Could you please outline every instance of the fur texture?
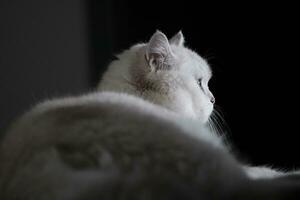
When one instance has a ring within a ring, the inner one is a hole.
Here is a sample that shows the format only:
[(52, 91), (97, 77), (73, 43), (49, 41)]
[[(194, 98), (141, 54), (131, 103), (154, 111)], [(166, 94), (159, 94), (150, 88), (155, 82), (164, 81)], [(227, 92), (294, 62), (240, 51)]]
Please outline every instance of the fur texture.
[(211, 70), (207, 62), (196, 53), (189, 49), (183, 46), (183, 36), (181, 32), (174, 36), (169, 44), (168, 40), (163, 33), (157, 31), (147, 44), (139, 44), (135, 45), (128, 50), (117, 56), (118, 60), (112, 62), (101, 80), (98, 88), (102, 91), (110, 91), (123, 92), (135, 95), (154, 103), (167, 108), (183, 116), (190, 118), (196, 118), (203, 124), (207, 121), (213, 109), (214, 98), (208, 87), (208, 83), (211, 77)]
[[(167, 37), (161, 32), (157, 31), (146, 44), (138, 44), (133, 46), (129, 49), (117, 56), (118, 59), (112, 62), (109, 66), (98, 86), (99, 91), (110, 91), (123, 92), (135, 95), (141, 97), (146, 100), (162, 106), (184, 117), (197, 119), (203, 125), (209, 123), (214, 130), (219, 129), (214, 122), (211, 115), (215, 100), (213, 95), (209, 89), (208, 83), (212, 75), (212, 71), (206, 61), (195, 52), (184, 46), (184, 37), (181, 31), (176, 34), (168, 41)], [(280, 176), (285, 172), (267, 167), (257, 167), (245, 166), (244, 168), (249, 177), (255, 178), (268, 178)]]
[(147, 44), (136, 45), (118, 56), (119, 60), (112, 62), (99, 85), (99, 91), (86, 95), (50, 100), (36, 106), (13, 123), (0, 146), (0, 199), (7, 200), (54, 200), (90, 200), (109, 199), (113, 200), (182, 199), (199, 200), (226, 199), (300, 199), (300, 184), (298, 175), (253, 179), (247, 175), (244, 167), (228, 152), (221, 139), (205, 126), (213, 109), (214, 98), (208, 88), (211, 72), (206, 62), (194, 52), (183, 46), (184, 40), (181, 32), (168, 41), (164, 33), (156, 32)]

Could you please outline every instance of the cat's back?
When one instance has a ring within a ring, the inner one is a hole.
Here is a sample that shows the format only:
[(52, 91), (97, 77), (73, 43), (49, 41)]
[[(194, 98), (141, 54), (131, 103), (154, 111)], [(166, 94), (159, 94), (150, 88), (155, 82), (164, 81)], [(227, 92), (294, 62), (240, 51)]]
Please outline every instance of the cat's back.
[[(83, 142), (93, 136), (98, 136), (111, 131), (123, 131), (131, 129), (135, 132), (140, 132), (139, 127), (143, 129), (147, 124), (152, 123), (148, 120), (157, 120), (163, 123), (174, 118), (174, 114), (165, 109), (130, 95), (110, 92), (100, 92), (76, 97), (70, 97), (45, 101), (39, 104), (12, 123), (5, 136), (1, 145), (0, 160), (7, 156), (12, 160), (13, 155), (19, 158), (23, 156), (16, 154), (26, 154), (26, 151), (33, 151), (29, 148), (44, 148), (59, 143), (76, 141)], [(144, 117), (148, 119), (147, 123), (141, 124)], [(137, 129), (132, 128), (135, 125)], [(25, 152), (23, 148), (27, 149)], [(140, 119), (141, 123), (138, 122)]]
[[(194, 176), (196, 167), (203, 159), (199, 161), (199, 155), (209, 158), (213, 154), (218, 154), (210, 149), (211, 144), (217, 145), (217, 139), (209, 134), (205, 135), (205, 129), (194, 130), (193, 123), (185, 123), (183, 119), (166, 109), (136, 97), (124, 94), (108, 92), (101, 92), (78, 97), (73, 97), (47, 101), (38, 105), (15, 122), (8, 131), (1, 146), (0, 155), (0, 187), (3, 194), (11, 193), (16, 190), (23, 195), (27, 195), (57, 188), (61, 184), (69, 185), (70, 178), (66, 177), (70, 169), (95, 169), (100, 170), (104, 168), (132, 171), (135, 167), (146, 169), (160, 174), (163, 169), (174, 169), (167, 173), (183, 174), (181, 176)], [(42, 185), (40, 190), (35, 187), (21, 187), (30, 181), (32, 185)], [(45, 184), (40, 178), (44, 176), (48, 178)], [(194, 133), (199, 132), (200, 136)]]

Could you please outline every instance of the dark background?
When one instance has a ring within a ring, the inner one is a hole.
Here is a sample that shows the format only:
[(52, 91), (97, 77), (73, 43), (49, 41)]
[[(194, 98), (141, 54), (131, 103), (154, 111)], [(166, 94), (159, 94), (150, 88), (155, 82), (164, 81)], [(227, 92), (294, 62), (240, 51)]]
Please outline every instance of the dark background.
[(138, 42), (146, 42), (157, 28), (170, 37), (181, 29), (186, 37), (186, 45), (208, 59), (214, 73), (210, 86), (216, 98), (216, 104), (222, 108), (223, 115), (228, 125), (228, 136), (237, 153), (243, 160), (258, 164), (271, 164), (276, 167), (291, 168), (300, 167), (298, 132), (299, 123), (298, 92), (299, 43), (298, 20), (294, 5), (285, 4), (239, 3), (221, 3), (209, 1), (182, 2), (120, 1), (113, 0), (91, 1), (72, 0), (48, 1), (30, 0), (26, 1), (0, 1), (0, 124), (2, 132), (9, 122), (17, 116), (42, 99), (89, 91), (95, 86), (101, 74), (115, 54)]

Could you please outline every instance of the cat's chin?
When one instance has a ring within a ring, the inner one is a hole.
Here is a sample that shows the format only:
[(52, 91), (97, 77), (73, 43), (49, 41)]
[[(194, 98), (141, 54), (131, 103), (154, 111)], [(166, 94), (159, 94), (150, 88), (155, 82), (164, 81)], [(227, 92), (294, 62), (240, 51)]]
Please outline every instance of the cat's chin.
[(199, 121), (203, 124), (207, 124), (209, 120), (209, 118), (210, 116), (207, 117), (199, 119)]
[(211, 116), (213, 112), (213, 105), (212, 105), (204, 111), (206, 111), (207, 112), (203, 112), (200, 117), (199, 116), (201, 122), (204, 124), (208, 123), (209, 119)]
[[(208, 123), (209, 119), (211, 114), (207, 115), (201, 114), (202, 115), (198, 115), (194, 114), (196, 115), (189, 115), (184, 117), (190, 118), (199, 122), (204, 125)], [(185, 115), (180, 115), (183, 116)]]

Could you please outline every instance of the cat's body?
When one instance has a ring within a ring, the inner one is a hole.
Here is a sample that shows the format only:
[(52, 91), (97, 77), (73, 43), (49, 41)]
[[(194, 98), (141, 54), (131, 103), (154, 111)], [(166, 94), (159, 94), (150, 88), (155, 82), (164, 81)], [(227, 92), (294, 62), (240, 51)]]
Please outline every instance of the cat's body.
[(204, 126), (212, 112), (214, 100), (207, 86), (211, 73), (207, 64), (195, 53), (183, 47), (183, 38), (181, 33), (170, 40), (170, 45), (162, 33), (156, 32), (148, 44), (136, 45), (130, 50), (120, 55), (119, 60), (112, 63), (99, 85), (99, 91), (91, 94), (48, 101), (37, 106), (23, 116), (11, 126), (0, 148), (0, 200), (39, 199), (71, 200), (128, 199), (132, 200), (161, 199), (274, 199), (299, 198), (300, 181), (286, 177), (268, 179), (262, 178), (255, 180), (249, 177), (245, 168), (227, 151), (220, 138)]
[[(37, 193), (46, 199), (49, 194), (41, 194), (41, 189), (50, 191), (65, 187), (77, 187), (68, 182), (73, 179), (72, 173), (76, 174), (93, 172), (95, 176), (93, 181), (102, 182), (102, 177), (98, 178), (97, 171), (105, 176), (118, 179), (119, 173), (123, 176), (132, 176), (132, 185), (140, 180), (135, 180), (151, 174), (155, 176), (165, 176), (174, 180), (187, 179), (183, 184), (190, 184), (194, 181), (216, 181), (205, 174), (222, 173), (224, 165), (222, 161), (234, 167), (230, 167), (232, 175), (242, 173), (238, 166), (230, 163), (235, 161), (224, 150), (219, 139), (211, 134), (195, 121), (186, 121), (175, 114), (155, 105), (125, 94), (109, 93), (102, 93), (76, 98), (58, 100), (40, 105), (21, 119), (17, 124), (17, 128), (11, 130), (5, 144), (0, 151), (6, 153), (1, 155), (1, 189), (5, 189), (4, 195), (14, 195), (28, 199)], [(219, 180), (229, 172), (225, 174), (216, 176)], [(195, 176), (199, 176), (199, 180), (192, 180)], [(49, 200), (58, 198), (50, 195)], [(194, 186), (202, 188), (200, 183)], [(161, 181), (168, 181), (158, 179), (157, 184)], [(24, 135), (24, 129), (28, 135)], [(20, 141), (16, 146), (16, 140)], [(156, 180), (151, 180), (154, 184)], [(220, 157), (224, 155), (225, 159)], [(67, 174), (71, 174), (69, 178)]]

